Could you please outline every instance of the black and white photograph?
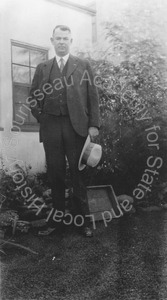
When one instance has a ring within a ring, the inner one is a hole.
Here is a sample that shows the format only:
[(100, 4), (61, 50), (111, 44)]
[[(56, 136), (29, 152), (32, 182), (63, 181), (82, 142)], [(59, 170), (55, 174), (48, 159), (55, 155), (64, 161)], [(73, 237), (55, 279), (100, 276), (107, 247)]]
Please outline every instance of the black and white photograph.
[(165, 0), (1, 0), (0, 7), (0, 209), (0, 299), (5, 300), (167, 300), (167, 4)]

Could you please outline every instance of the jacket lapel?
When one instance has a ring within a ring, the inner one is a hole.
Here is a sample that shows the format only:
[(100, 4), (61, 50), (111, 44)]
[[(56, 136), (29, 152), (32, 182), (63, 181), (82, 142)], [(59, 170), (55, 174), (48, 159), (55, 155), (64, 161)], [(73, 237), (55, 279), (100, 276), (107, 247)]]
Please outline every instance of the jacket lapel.
[[(53, 58), (51, 59), (44, 64), (43, 69), (43, 76), (44, 74), (42, 84), (46, 83), (47, 82), (48, 82), (52, 66), (53, 66), (54, 60), (56, 58)], [(76, 68), (78, 64), (78, 62), (77, 58), (71, 55), (69, 57), (67, 71), (66, 78), (68, 79), (72, 73), (73, 73)]]
[(76, 68), (78, 64), (78, 62), (77, 58), (71, 55), (69, 56), (68, 65), (66, 77), (68, 79), (72, 73), (73, 73)]
[(43, 78), (43, 82), (41, 83), (45, 83), (48, 82), (52, 66), (53, 66), (54, 58), (51, 59), (44, 64), (43, 69), (43, 76), (44, 74)]

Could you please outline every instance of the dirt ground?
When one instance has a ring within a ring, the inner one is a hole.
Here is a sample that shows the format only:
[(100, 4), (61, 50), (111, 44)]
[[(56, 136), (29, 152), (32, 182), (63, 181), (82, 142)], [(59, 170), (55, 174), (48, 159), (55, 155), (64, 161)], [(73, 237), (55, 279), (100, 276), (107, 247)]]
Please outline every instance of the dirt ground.
[(112, 220), (106, 228), (103, 222), (96, 223), (97, 228), (94, 232), (94, 237), (90, 239), (84, 237), (77, 232), (75, 228), (68, 228), (63, 236), (38, 237), (31, 233), (16, 235), (14, 241), (30, 248), (39, 254), (32, 254), (22, 249), (5, 246), (6, 255), (2, 255), (1, 268), (2, 290), (2, 300), (41, 300), (45, 299), (52, 300), (157, 300), (167, 300), (167, 213), (158, 212), (129, 215), (117, 220)]

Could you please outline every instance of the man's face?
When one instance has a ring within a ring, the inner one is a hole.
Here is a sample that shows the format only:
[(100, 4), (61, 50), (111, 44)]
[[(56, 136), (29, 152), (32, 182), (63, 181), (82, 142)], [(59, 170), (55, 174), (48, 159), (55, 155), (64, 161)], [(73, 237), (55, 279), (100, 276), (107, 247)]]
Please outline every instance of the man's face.
[(52, 44), (54, 47), (55, 51), (58, 56), (64, 56), (68, 54), (70, 50), (70, 48), (72, 41), (71, 35), (69, 31), (68, 30), (64, 31), (59, 28), (57, 28), (54, 33), (53, 37), (51, 39)]

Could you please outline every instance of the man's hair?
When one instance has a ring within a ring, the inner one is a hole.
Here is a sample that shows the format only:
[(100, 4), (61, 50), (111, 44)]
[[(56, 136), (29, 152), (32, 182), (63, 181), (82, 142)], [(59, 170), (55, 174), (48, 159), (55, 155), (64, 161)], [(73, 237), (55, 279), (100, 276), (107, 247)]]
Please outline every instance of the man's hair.
[(71, 32), (71, 30), (68, 26), (64, 25), (57, 25), (53, 30), (53, 36), (54, 34), (56, 29), (58, 29), (58, 28), (63, 31), (69, 31), (70, 34)]

